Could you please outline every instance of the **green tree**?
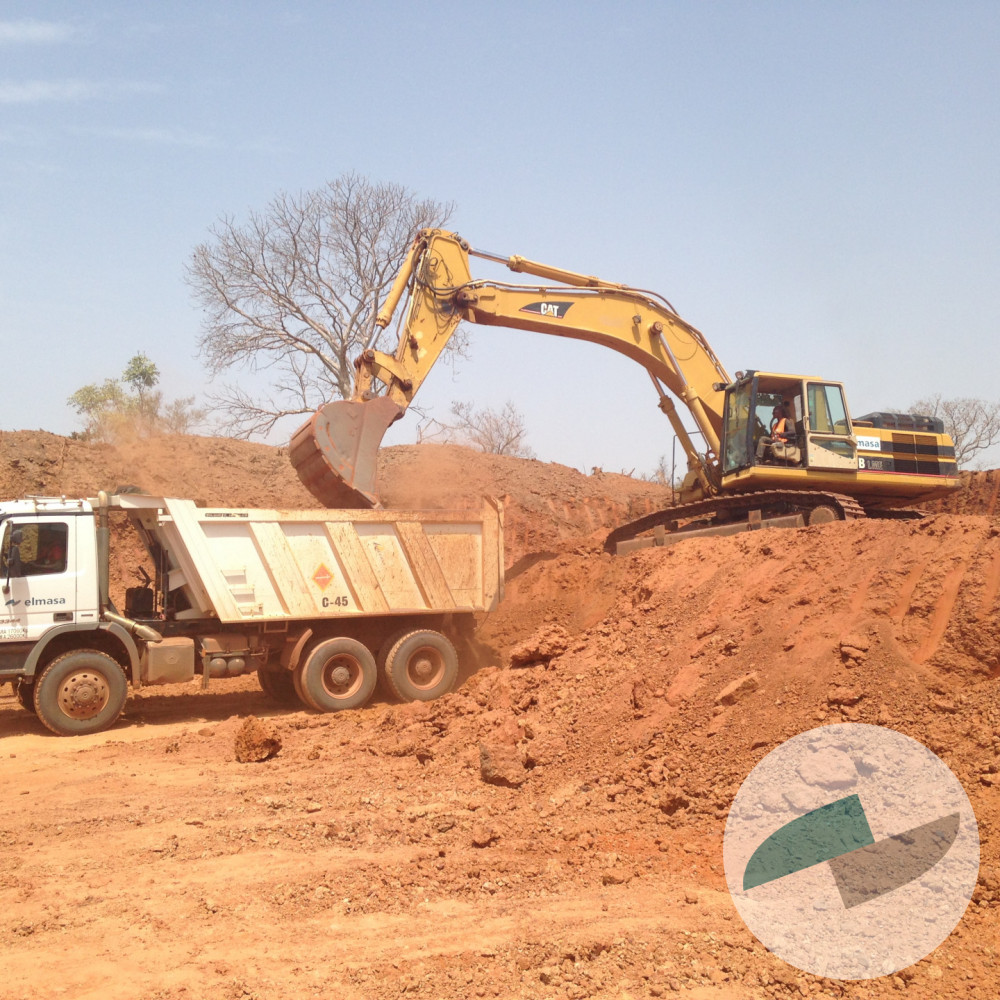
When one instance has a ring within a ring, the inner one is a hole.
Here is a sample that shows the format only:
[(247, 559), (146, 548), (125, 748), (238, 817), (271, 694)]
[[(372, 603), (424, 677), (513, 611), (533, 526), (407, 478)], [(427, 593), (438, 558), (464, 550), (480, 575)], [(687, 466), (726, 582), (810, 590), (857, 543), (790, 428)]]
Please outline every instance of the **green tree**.
[(83, 437), (90, 440), (112, 441), (127, 433), (149, 436), (159, 433), (189, 433), (204, 420), (205, 411), (194, 407), (194, 396), (165, 403), (162, 392), (156, 389), (160, 375), (157, 366), (144, 354), (138, 353), (129, 360), (119, 378), (108, 378), (102, 382), (85, 385), (72, 394), (66, 401), (84, 421)]
[(130, 386), (137, 400), (140, 410), (146, 399), (147, 391), (155, 387), (159, 380), (159, 371), (155, 364), (142, 353), (135, 355), (130, 359), (123, 372), (121, 381)]

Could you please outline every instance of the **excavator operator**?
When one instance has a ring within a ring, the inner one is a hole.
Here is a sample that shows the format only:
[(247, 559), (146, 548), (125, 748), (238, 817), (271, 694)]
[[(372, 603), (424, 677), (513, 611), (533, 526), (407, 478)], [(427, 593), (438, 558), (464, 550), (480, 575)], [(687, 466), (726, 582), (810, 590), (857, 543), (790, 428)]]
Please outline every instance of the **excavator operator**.
[(772, 446), (777, 442), (783, 444), (793, 444), (796, 438), (794, 424), (787, 414), (787, 407), (783, 404), (777, 404), (772, 411), (772, 419), (768, 435), (761, 437), (757, 444), (756, 457), (758, 463), (764, 462), (769, 453), (773, 454)]

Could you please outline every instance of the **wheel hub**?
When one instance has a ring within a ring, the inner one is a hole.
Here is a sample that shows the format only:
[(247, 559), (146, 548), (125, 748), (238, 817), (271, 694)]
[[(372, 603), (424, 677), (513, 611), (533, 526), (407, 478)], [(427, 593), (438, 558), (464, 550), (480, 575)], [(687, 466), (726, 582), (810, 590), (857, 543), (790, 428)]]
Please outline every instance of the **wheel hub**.
[(350, 696), (360, 687), (363, 677), (363, 672), (355, 658), (346, 654), (333, 657), (327, 664), (323, 672), (323, 684), (328, 694), (335, 698), (342, 699)]
[(331, 671), (330, 678), (332, 683), (337, 686), (342, 686), (348, 684), (351, 678), (351, 670), (346, 666), (342, 665), (338, 665)]
[(420, 679), (425, 680), (431, 676), (435, 670), (435, 665), (428, 657), (419, 657), (413, 664), (413, 672)]
[(439, 681), (445, 669), (444, 660), (440, 653), (432, 647), (421, 647), (413, 652), (407, 664), (407, 673), (412, 684), (423, 690), (430, 688)]
[(96, 672), (84, 670), (76, 672), (67, 678), (60, 689), (59, 696), (59, 705), (63, 712), (71, 718), (84, 720), (92, 718), (101, 712), (110, 699), (110, 689), (105, 678)]

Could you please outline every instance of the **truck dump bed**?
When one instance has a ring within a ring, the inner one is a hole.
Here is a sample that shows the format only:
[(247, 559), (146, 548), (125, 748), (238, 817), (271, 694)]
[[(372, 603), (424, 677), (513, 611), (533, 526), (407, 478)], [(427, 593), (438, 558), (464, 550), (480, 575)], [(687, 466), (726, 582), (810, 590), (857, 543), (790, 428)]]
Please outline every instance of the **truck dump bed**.
[(335, 510), (291, 511), (198, 507), (189, 500), (123, 494), (114, 501), (164, 552), (167, 594), (175, 595), (176, 619), (211, 617), (227, 622), (493, 610), (503, 595), (502, 507), (495, 501), (485, 499), (480, 511), (423, 511)]

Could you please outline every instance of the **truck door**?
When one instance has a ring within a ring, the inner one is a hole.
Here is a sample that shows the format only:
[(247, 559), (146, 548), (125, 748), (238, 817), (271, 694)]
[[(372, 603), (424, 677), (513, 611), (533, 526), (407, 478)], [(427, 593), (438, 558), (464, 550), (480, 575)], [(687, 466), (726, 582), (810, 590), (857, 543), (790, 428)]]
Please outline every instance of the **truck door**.
[(30, 520), (13, 519), (5, 523), (0, 554), (0, 576), (3, 582), (3, 601), (2, 628), (7, 638), (37, 639), (55, 625), (75, 621), (77, 517), (61, 518), (54, 516)]
[(856, 443), (841, 386), (837, 384), (807, 382), (807, 422), (806, 427), (807, 449), (807, 464), (810, 469), (857, 470), (858, 464)]

